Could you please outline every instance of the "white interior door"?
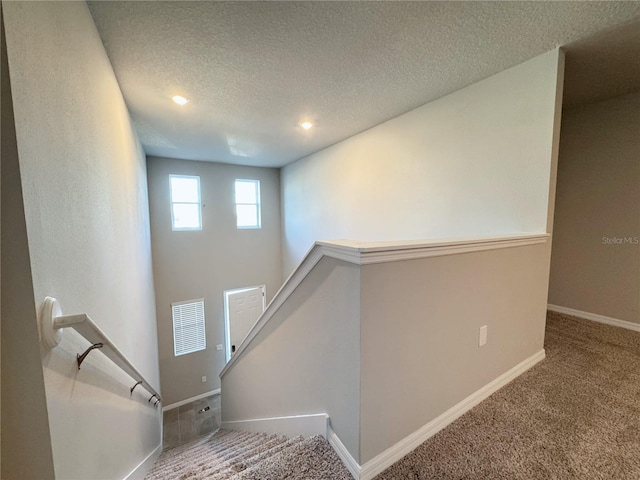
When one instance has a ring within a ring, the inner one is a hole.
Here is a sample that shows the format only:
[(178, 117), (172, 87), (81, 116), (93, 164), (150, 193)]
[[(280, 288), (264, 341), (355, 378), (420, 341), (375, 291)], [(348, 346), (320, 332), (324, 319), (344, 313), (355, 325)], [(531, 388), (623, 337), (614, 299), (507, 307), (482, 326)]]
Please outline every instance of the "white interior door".
[(262, 313), (265, 307), (265, 286), (247, 288), (225, 291), (225, 307), (226, 329), (226, 358), (227, 362), (241, 343)]

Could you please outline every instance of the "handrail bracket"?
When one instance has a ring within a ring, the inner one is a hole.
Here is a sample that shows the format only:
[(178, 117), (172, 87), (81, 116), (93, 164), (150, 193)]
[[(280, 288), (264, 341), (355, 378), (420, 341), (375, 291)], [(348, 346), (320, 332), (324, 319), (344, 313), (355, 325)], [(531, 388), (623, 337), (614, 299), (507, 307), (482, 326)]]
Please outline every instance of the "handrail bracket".
[(139, 380), (134, 386), (130, 388), (130, 394), (133, 395), (133, 392), (135, 388), (139, 385), (143, 383), (143, 380)]
[(84, 353), (80, 354), (77, 354), (78, 371), (79, 369), (80, 371), (80, 367), (85, 358), (86, 358), (91, 351), (95, 349), (99, 349), (104, 347), (104, 343), (95, 343), (86, 349)]

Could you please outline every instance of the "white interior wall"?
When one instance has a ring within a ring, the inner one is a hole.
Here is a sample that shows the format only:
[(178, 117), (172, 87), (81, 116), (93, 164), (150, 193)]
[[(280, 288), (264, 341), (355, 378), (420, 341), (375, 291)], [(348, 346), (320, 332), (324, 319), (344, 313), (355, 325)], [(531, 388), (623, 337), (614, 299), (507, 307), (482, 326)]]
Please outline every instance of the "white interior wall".
[[(37, 309), (46, 295), (58, 297), (65, 313), (87, 312), (156, 389), (160, 389), (146, 182), (145, 161), (114, 74), (85, 2), (3, 2), (8, 55), (13, 94), (17, 140), (33, 286), (32, 309)], [(134, 382), (97, 351), (91, 354), (78, 371), (74, 356), (89, 345), (74, 332), (65, 332), (63, 343), (51, 352), (41, 347), (41, 353), (56, 478), (124, 478), (161, 444), (161, 411), (147, 405), (145, 392), (137, 390), (131, 399), (129, 389)]]
[(283, 215), (283, 274), (288, 275), (315, 240), (347, 238), (354, 240), (375, 241), (429, 238), (448, 238), (546, 231), (554, 135), (557, 81), (562, 52), (554, 50), (391, 120), (283, 168), (281, 175)]

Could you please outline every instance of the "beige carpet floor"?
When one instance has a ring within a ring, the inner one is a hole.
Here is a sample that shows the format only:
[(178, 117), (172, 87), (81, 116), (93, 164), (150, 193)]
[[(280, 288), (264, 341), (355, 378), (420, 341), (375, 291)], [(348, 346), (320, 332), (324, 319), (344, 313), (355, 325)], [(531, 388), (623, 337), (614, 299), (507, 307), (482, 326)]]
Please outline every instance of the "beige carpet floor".
[(549, 312), (545, 339), (546, 359), (493, 395), (378, 476), (376, 480), (442, 479), (608, 479), (640, 480), (640, 333)]
[[(577, 479), (640, 480), (640, 333), (549, 312), (545, 339), (546, 359), (490, 397), (378, 476), (375, 480), (452, 479), (532, 480)], [(321, 437), (287, 439), (272, 435), (225, 431), (221, 430), (215, 434), (164, 452), (146, 478), (150, 480), (198, 480), (202, 479), (251, 480), (346, 480), (351, 477), (327, 442)]]

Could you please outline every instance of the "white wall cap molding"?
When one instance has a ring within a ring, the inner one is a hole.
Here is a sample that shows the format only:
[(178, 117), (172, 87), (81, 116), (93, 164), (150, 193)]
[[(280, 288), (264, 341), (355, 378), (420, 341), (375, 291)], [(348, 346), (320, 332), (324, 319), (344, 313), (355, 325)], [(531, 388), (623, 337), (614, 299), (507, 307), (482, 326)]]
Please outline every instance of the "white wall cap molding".
[(640, 332), (640, 324), (598, 314), (583, 311), (567, 307), (557, 306), (559, 305), (548, 304), (548, 310), (560, 313), (577, 317), (588, 320), (613, 326), (619, 327), (638, 332)]
[(523, 233), (512, 235), (443, 240), (419, 240), (384, 242), (360, 242), (348, 240), (319, 241), (314, 244), (274, 297), (220, 373), (220, 379), (229, 371), (267, 323), (323, 257), (329, 257), (357, 265), (365, 265), (465, 253), (524, 246), (546, 243), (551, 235), (547, 233)]
[(255, 419), (221, 422), (221, 429), (246, 431), (260, 433), (260, 432), (267, 433), (284, 435), (290, 437), (294, 437), (300, 435), (307, 437), (315, 435), (321, 435), (326, 439), (328, 434), (329, 416), (325, 413), (319, 413), (315, 414), (308, 414), (280, 417), (263, 418)]
[(346, 240), (324, 241), (316, 242), (316, 245), (323, 246), (325, 255), (359, 265), (390, 262), (436, 256), (440, 256), (514, 247), (546, 243), (551, 235), (547, 233), (534, 234), (527, 233), (502, 236), (480, 237), (461, 239), (418, 240), (386, 242), (361, 242)]

